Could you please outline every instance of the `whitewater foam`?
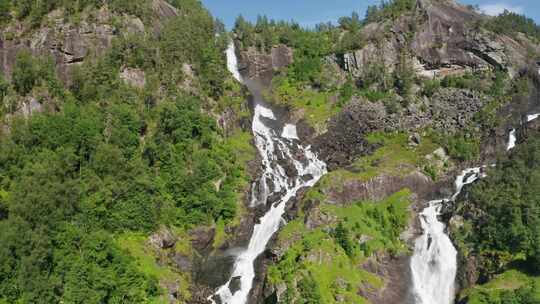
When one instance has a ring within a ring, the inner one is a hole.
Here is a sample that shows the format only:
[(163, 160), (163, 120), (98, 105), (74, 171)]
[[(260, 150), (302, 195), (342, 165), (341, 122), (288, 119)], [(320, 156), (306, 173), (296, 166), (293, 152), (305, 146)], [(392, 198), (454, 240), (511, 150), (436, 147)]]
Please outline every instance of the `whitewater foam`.
[[(296, 126), (289, 124), (284, 126), (281, 136), (264, 123), (264, 119), (276, 120), (273, 110), (261, 103), (256, 101), (252, 125), (252, 130), (255, 140), (255, 144), (261, 157), (263, 172), (259, 180), (259, 196), (253, 196), (252, 205), (266, 204), (270, 195), (280, 195), (278, 199), (260, 219), (255, 226), (247, 248), (236, 257), (231, 277), (225, 284), (218, 288), (215, 294), (208, 299), (215, 303), (214, 297), (219, 297), (222, 303), (231, 304), (245, 304), (251, 291), (255, 274), (254, 260), (265, 250), (268, 243), (274, 234), (284, 222), (282, 216), (285, 211), (286, 204), (293, 199), (301, 188), (313, 186), (326, 171), (326, 164), (318, 159), (315, 153), (311, 151), (311, 146), (305, 147), (301, 145), (296, 134)], [(229, 45), (227, 52), (229, 70), (237, 68), (234, 45)], [(282, 165), (283, 160), (279, 156), (286, 157), (285, 161), (293, 164), (297, 174), (290, 177)], [(240, 281), (239, 289), (232, 293), (230, 286), (233, 279)], [(272, 181), (272, 189), (268, 185), (267, 180)], [(255, 184), (251, 187), (253, 192), (257, 188)], [(232, 70), (233, 76), (236, 70)]]

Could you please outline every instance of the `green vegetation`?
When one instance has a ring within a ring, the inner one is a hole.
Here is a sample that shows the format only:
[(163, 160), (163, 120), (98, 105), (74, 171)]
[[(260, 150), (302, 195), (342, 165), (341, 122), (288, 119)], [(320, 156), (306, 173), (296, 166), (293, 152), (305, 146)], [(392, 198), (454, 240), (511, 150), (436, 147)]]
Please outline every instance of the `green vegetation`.
[[(389, 251), (395, 253), (406, 250), (406, 246), (399, 240), (399, 236), (408, 223), (409, 215), (408, 207), (410, 203), (408, 199), (410, 195), (409, 190), (403, 190), (392, 195), (383, 201), (370, 203), (362, 202), (344, 208), (331, 205), (324, 205), (320, 207), (322, 211), (336, 216), (341, 220), (334, 231), (334, 237), (348, 255), (355, 255), (360, 251), (363, 257), (369, 257), (373, 253), (383, 250)], [(359, 242), (351, 242), (351, 240), (357, 240), (363, 237), (371, 239), (358, 245)]]
[(469, 161), (477, 159), (480, 155), (480, 140), (474, 132), (466, 130), (462, 130), (464, 131), (454, 135), (442, 134), (444, 133), (435, 134), (431, 137), (434, 137), (436, 142), (445, 147), (447, 152), (449, 156), (457, 160), (462, 161)]
[[(540, 207), (538, 203), (540, 170), (539, 162), (540, 154), (540, 141), (536, 134), (531, 134), (527, 142), (515, 148), (509, 158), (500, 160), (495, 168), (488, 172), (488, 177), (472, 185), (465, 200), (460, 203), (457, 212), (467, 215), (474, 211), (475, 216), (466, 216), (466, 222), (459, 228), (455, 229), (454, 237), (465, 256), (474, 255), (478, 260), (479, 272), (484, 280), (491, 278), (496, 274), (508, 269), (524, 269), (533, 274), (539, 270), (540, 254), (540, 230), (538, 229), (540, 220)], [(539, 296), (537, 292), (538, 278), (536, 277), (530, 279), (515, 270), (511, 270), (484, 285), (474, 288), (469, 303), (537, 303)]]
[(496, 33), (503, 34), (511, 35), (519, 32), (523, 33), (532, 38), (536, 40), (540, 40), (540, 27), (535, 23), (533, 19), (529, 18), (524, 15), (519, 14), (505, 10), (503, 13), (497, 16), (490, 19), (485, 25), (488, 29)]
[(381, 145), (370, 155), (364, 156), (359, 158), (348, 167), (335, 170), (322, 177), (318, 185), (313, 188), (306, 194), (308, 198), (313, 195), (322, 195), (326, 190), (321, 191), (321, 188), (333, 191), (342, 191), (343, 185), (351, 181), (357, 181), (364, 182), (379, 176), (394, 176), (403, 177), (419, 169), (423, 170), (430, 176), (436, 177), (439, 172), (442, 168), (436, 168), (432, 161), (427, 159), (426, 156), (434, 152), (439, 146), (433, 142), (430, 137), (423, 137), (419, 146), (410, 148), (407, 133), (392, 133), (376, 132), (367, 136), (370, 143)]
[[(148, 238), (143, 233), (133, 233), (131, 232), (116, 236), (116, 242), (119, 247), (133, 257), (137, 270), (151, 278), (156, 278), (161, 281), (170, 282), (179, 282), (180, 284), (181, 290), (179, 294), (183, 301), (190, 298), (189, 281), (188, 274), (180, 274), (173, 271), (165, 265), (161, 265), (157, 264), (158, 258), (152, 251), (152, 247), (148, 246)], [(155, 303), (168, 303), (167, 299), (167, 295), (160, 295), (155, 299)]]
[[(157, 263), (158, 256), (146, 244), (148, 235), (164, 225), (180, 235), (196, 225), (228, 225), (237, 222), (240, 195), (247, 184), (247, 162), (255, 152), (249, 145), (249, 134), (235, 129), (236, 121), (243, 115), (243, 92), (226, 72), (224, 53), (227, 36), (215, 31), (219, 26), (197, 0), (176, 2), (182, 14), (165, 23), (160, 35), (122, 36), (113, 41), (113, 47), (101, 58), (89, 58), (73, 73), (69, 88), (57, 79), (52, 61), (47, 58), (37, 58), (22, 50), (17, 56), (11, 81), (0, 79), (0, 96), (3, 102), (2, 115), (10, 114), (9, 131), (0, 135), (0, 269), (0, 303), (161, 303), (168, 298), (159, 287), (163, 280), (180, 280), (182, 302), (189, 299), (189, 277)], [(0, 1), (0, 7), (7, 4), (19, 19), (33, 18), (58, 7), (77, 6), (76, 10), (90, 10), (102, 1)], [(137, 68), (144, 72), (146, 87), (134, 88), (118, 76), (125, 67)], [(106, 1), (113, 12), (135, 14), (149, 1)], [(18, 114), (22, 102), (34, 97), (41, 110), (27, 117)], [(215, 116), (230, 109), (235, 115), (225, 131), (217, 126)], [(177, 244), (176, 250), (189, 253), (189, 244), (184, 241)], [(193, 73), (185, 73), (182, 64), (190, 64)], [(188, 77), (190, 88), (184, 88)]]
[(464, 293), (467, 298), (467, 303), (472, 304), (494, 304), (505, 303), (534, 304), (540, 302), (540, 295), (539, 291), (540, 283), (540, 278), (528, 275), (517, 270), (509, 270), (499, 275), (486, 284), (480, 285), (465, 291)]
[(291, 222), (279, 233), (279, 243), (287, 245), (288, 249), (275, 266), (270, 267), (268, 276), (272, 283), (286, 283), (285, 303), (337, 303), (336, 298), (343, 298), (346, 303), (367, 303), (367, 301), (358, 295), (357, 290), (362, 286), (370, 286), (374, 288), (380, 288), (383, 283), (379, 277), (362, 269), (360, 265), (375, 252), (390, 250), (395, 253), (405, 250), (405, 246), (399, 239), (399, 235), (408, 222), (409, 190), (403, 190), (398, 192), (381, 202), (359, 202), (347, 207), (340, 207), (324, 204), (320, 206), (320, 211), (336, 221), (309, 231), (299, 219)]
[(78, 1), (62, 0), (42, 0), (38, 1), (32, 0), (0, 0), (0, 23), (10, 21), (11, 19), (26, 20), (33, 26), (38, 26), (46, 15), (50, 12), (56, 9), (65, 9), (68, 17), (73, 17), (87, 9), (98, 8), (107, 5), (114, 12), (118, 14), (128, 14), (140, 17), (144, 20), (148, 19), (150, 14), (151, 2), (147, 1), (113, 0), (82, 0)]
[(324, 130), (327, 120), (334, 115), (337, 114), (340, 109), (339, 105), (332, 104), (329, 99), (331, 95), (329, 92), (321, 92), (316, 90), (304, 89), (300, 88), (292, 82), (290, 78), (283, 76), (273, 78), (273, 87), (270, 98), (273, 101), (277, 104), (286, 106), (293, 110), (300, 110), (304, 111), (304, 117), (309, 124), (313, 126), (318, 130)]
[[(260, 52), (267, 53), (277, 44), (284, 44), (292, 48), (294, 53), (294, 62), (282, 70), (279, 77), (275, 78), (272, 87), (272, 100), (289, 106), (295, 110), (301, 110), (308, 123), (319, 131), (325, 131), (327, 120), (339, 111), (355, 96), (363, 96), (373, 102), (380, 101), (385, 103), (391, 114), (397, 112), (404, 106), (408, 106), (416, 79), (412, 65), (405, 51), (400, 58), (400, 62), (392, 74), (382, 60), (372, 61), (367, 68), (361, 71), (362, 75), (354, 77), (343, 75), (342, 71), (329, 72), (332, 68), (326, 57), (332, 55), (343, 61), (345, 54), (362, 48), (366, 42), (361, 30), (367, 20), (361, 20), (358, 14), (354, 12), (349, 16), (340, 18), (337, 25), (329, 23), (319, 24), (313, 28), (303, 28), (296, 23), (270, 20), (264, 16), (260, 16), (255, 23), (250, 23), (241, 16), (237, 19), (234, 30), (242, 49), (254, 48)], [(372, 18), (386, 18), (399, 15), (413, 8), (415, 2), (408, 0), (384, 1), (380, 6), (371, 7)], [(400, 102), (397, 95), (402, 95)]]
[[(336, 75), (324, 70), (330, 68), (325, 65), (324, 57), (334, 53), (342, 54), (347, 51), (360, 48), (363, 44), (363, 39), (360, 34), (361, 24), (358, 14), (354, 13), (349, 17), (340, 18), (338, 27), (330, 23), (317, 25), (313, 30), (300, 27), (297, 23), (269, 20), (264, 16), (260, 16), (255, 24), (248, 22), (241, 16), (237, 19), (234, 31), (243, 50), (252, 47), (261, 52), (269, 52), (274, 45), (284, 44), (294, 49), (294, 62), (282, 71), (281, 75), (275, 79), (273, 86), (273, 100), (297, 108), (307, 109), (306, 118), (311, 124), (319, 129), (324, 129), (326, 120), (340, 109), (353, 95), (354, 87), (353, 82), (349, 82), (349, 86), (343, 90), (335, 81)], [(329, 97), (339, 95), (338, 102), (330, 102)]]
[(469, 72), (459, 75), (447, 75), (441, 81), (433, 80), (427, 82), (427, 93), (433, 92), (433, 89), (441, 87), (450, 88), (466, 89), (482, 93), (494, 97), (500, 97), (504, 95), (508, 89), (508, 74), (504, 71), (497, 69), (493, 71), (481, 71)]
[(360, 158), (352, 165), (351, 170), (358, 173), (363, 181), (381, 174), (385, 174), (393, 176), (403, 176), (411, 172), (416, 168), (422, 168), (426, 161), (425, 156), (437, 149), (437, 145), (428, 137), (423, 138), (420, 145), (414, 148), (410, 147), (408, 137), (406, 133), (392, 133), (376, 132), (369, 135), (367, 139), (370, 143), (382, 145), (371, 155)]
[[(33, 56), (29, 51), (23, 50), (17, 54), (12, 75), (12, 79), (13, 89), (20, 95), (25, 96), (32, 91), (33, 87), (43, 88), (44, 86), (53, 97), (60, 97), (64, 94), (62, 85), (56, 76), (54, 65), (52, 59), (42, 60), (33, 57)], [(3, 89), (3, 95), (8, 94), (8, 84), (4, 82)]]
[(398, 18), (405, 12), (411, 11), (416, 5), (416, 0), (389, 0), (387, 1), (383, 1), (378, 5), (372, 5), (368, 7), (366, 14), (365, 22), (375, 22)]

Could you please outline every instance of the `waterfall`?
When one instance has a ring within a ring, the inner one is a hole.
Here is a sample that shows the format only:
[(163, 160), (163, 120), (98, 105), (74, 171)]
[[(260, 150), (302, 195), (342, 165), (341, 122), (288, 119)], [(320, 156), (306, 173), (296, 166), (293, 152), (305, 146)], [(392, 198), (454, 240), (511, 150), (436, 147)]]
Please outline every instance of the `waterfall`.
[(511, 129), (509, 133), (509, 136), (506, 150), (508, 151), (514, 148), (516, 145), (517, 138), (516, 137), (516, 131), (515, 129)]
[[(472, 183), (478, 179), (487, 176), (481, 170), (487, 166), (466, 169), (457, 176), (455, 182), (455, 192), (451, 197), (438, 200), (434, 200), (429, 202), (427, 207), (420, 214), (420, 220), (423, 233), (415, 242), (414, 252), (410, 263), (413, 285), (413, 295), (416, 304), (448, 304), (453, 303), (454, 297), (454, 282), (457, 269), (457, 252), (448, 236), (445, 233), (445, 225), (438, 218), (444, 204), (450, 201), (454, 201), (461, 192), (464, 186)], [(508, 136), (507, 151), (515, 147), (517, 139), (515, 129), (511, 129)], [(532, 114), (526, 116), (526, 121), (531, 122), (539, 117), (540, 113)]]
[(238, 66), (238, 62), (235, 51), (235, 46), (233, 41), (231, 41), (226, 51), (227, 67), (229, 71), (230, 72), (231, 72), (234, 78), (239, 81), (242, 82), (241, 76), (239, 72)]
[(540, 113), (537, 113), (533, 114), (527, 115), (527, 122), (533, 121), (533, 120), (537, 119), (540, 115)]
[(457, 270), (456, 261), (457, 252), (448, 236), (444, 233), (445, 225), (437, 219), (442, 207), (442, 200), (429, 202), (429, 207), (425, 208), (420, 215), (421, 226), (424, 232), (423, 235), (416, 240), (415, 245), (414, 254), (411, 260), (411, 266), (414, 290), (415, 302), (421, 304), (433, 304), (435, 303), (448, 304), (452, 302), (454, 293), (454, 279)]
[[(516, 135), (516, 131), (513, 127), (509, 132), (509, 136), (506, 150), (508, 151), (512, 149), (516, 146), (517, 139)], [(540, 116), (540, 113), (534, 113), (536, 114), (532, 114), (526, 115), (526, 122), (530, 122), (536, 119)]]
[(456, 177), (455, 184), (455, 191), (453, 195), (447, 198), (430, 201), (427, 207), (420, 214), (420, 220), (423, 233), (415, 242), (414, 252), (411, 261), (411, 268), (413, 284), (413, 293), (415, 298), (415, 302), (419, 304), (449, 304), (453, 302), (454, 296), (454, 281), (457, 270), (457, 252), (448, 236), (445, 232), (445, 225), (438, 218), (444, 203), (455, 200), (462, 190), (465, 185), (472, 183), (484, 175), (481, 166), (464, 170)]
[[(456, 177), (455, 184), (455, 191), (453, 195), (447, 198), (432, 201), (428, 202), (428, 207), (423, 210), (420, 214), (420, 220), (423, 233), (415, 242), (415, 246), (413, 255), (411, 259), (411, 269), (413, 285), (413, 293), (416, 304), (431, 304), (435, 303), (446, 304), (452, 303), (454, 299), (454, 282), (457, 269), (457, 252), (448, 236), (445, 232), (445, 225), (438, 218), (444, 203), (456, 200), (464, 186), (472, 183), (478, 179), (486, 176), (482, 171), (485, 166), (465, 169), (461, 174)], [(517, 139), (515, 129), (511, 129), (508, 136), (507, 151), (515, 147)], [(536, 114), (527, 116), (527, 121), (531, 121), (538, 117)]]
[[(236, 258), (231, 277), (225, 284), (218, 288), (215, 294), (208, 299), (215, 303), (214, 298), (219, 298), (223, 304), (245, 304), (252, 286), (255, 275), (254, 261), (265, 249), (268, 243), (283, 221), (282, 217), (284, 213), (287, 202), (294, 198), (301, 188), (313, 186), (326, 171), (326, 164), (319, 160), (309, 146), (302, 146), (296, 134), (296, 126), (289, 124), (280, 127), (282, 132), (278, 133), (276, 129), (268, 126), (269, 121), (274, 125), (277, 121), (273, 111), (260, 100), (255, 100), (254, 114), (252, 125), (252, 130), (255, 140), (255, 144), (262, 160), (263, 173), (260, 179), (260, 187), (264, 194), (259, 196), (261, 205), (266, 203), (266, 198), (273, 194), (279, 197), (255, 226), (248, 245)], [(230, 44), (226, 54), (229, 69), (237, 79), (241, 80), (237, 67), (237, 61), (234, 48), (234, 44)], [(285, 170), (283, 162), (293, 166), (295, 170)], [(271, 182), (269, 187), (267, 180)], [(237, 288), (230, 286), (235, 284)], [(294, 174), (289, 173), (296, 170)]]
[(294, 139), (299, 139), (297, 134), (297, 130), (295, 125), (289, 124), (285, 124), (285, 125), (283, 128), (282, 134), (281, 136), (285, 138)]

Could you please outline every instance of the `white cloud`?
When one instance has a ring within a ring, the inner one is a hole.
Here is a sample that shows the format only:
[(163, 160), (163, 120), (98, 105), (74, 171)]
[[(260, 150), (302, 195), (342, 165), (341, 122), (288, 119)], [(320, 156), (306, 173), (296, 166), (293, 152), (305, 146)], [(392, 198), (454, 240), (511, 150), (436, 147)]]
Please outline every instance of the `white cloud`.
[(480, 11), (485, 14), (489, 15), (494, 16), (498, 15), (502, 13), (506, 10), (516, 13), (521, 14), (523, 13), (523, 7), (519, 6), (514, 6), (509, 4), (503, 3), (496, 3), (494, 4), (489, 4), (481, 5), (480, 7)]

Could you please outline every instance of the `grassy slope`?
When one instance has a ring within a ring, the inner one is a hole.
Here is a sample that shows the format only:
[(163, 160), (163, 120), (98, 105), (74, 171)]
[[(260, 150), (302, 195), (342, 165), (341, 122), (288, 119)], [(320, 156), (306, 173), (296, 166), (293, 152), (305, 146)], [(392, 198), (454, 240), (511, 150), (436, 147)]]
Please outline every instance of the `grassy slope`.
[[(501, 303), (501, 298), (504, 298), (507, 293), (518, 290), (523, 287), (532, 286), (533, 297), (537, 302), (533, 303), (540, 303), (540, 277), (528, 274), (515, 269), (511, 269), (500, 274), (485, 284), (481, 285), (478, 285), (463, 291), (460, 296), (463, 298), (467, 297), (468, 299), (467, 303), (472, 304), (497, 303)], [(505, 302), (504, 299), (502, 303), (518, 303), (516, 302)]]
[[(325, 225), (312, 230), (307, 229), (301, 220), (295, 220), (289, 223), (279, 234), (279, 242), (288, 242), (294, 240), (280, 261), (270, 268), (268, 276), (271, 282), (275, 284), (283, 283), (287, 285), (287, 297), (289, 301), (298, 297), (297, 282), (306, 276), (312, 277), (320, 290), (322, 303), (337, 303), (336, 298), (343, 298), (346, 303), (368, 303), (365, 299), (358, 295), (358, 289), (362, 287), (377, 288), (382, 287), (383, 283), (381, 278), (361, 268), (362, 263), (375, 252), (382, 251), (388, 251), (397, 252), (406, 250), (405, 246), (391, 229), (391, 222), (395, 223), (403, 229), (409, 219), (409, 191), (405, 189), (380, 202), (361, 202), (345, 208), (325, 204), (321, 205), (321, 212), (341, 223), (351, 232), (351, 238), (354, 244), (354, 254), (350, 257), (333, 237), (331, 232), (337, 224)], [(358, 243), (363, 238), (363, 244)]]
[(436, 150), (438, 146), (428, 137), (423, 138), (420, 145), (416, 147), (410, 147), (408, 144), (408, 136), (404, 133), (378, 133), (371, 134), (368, 138), (369, 142), (382, 144), (373, 154), (363, 157), (358, 158), (352, 165), (347, 168), (342, 168), (331, 172), (322, 178), (321, 183), (313, 189), (326, 188), (338, 188), (346, 182), (351, 180), (366, 181), (381, 175), (398, 176), (404, 176), (417, 169), (424, 170), (428, 169), (430, 165), (425, 156)]

